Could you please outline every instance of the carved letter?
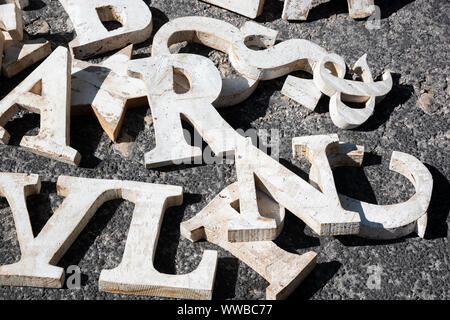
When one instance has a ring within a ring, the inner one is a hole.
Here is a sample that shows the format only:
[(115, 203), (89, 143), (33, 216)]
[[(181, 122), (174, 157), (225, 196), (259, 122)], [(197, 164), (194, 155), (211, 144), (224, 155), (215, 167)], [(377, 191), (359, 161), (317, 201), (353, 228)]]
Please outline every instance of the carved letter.
[[(379, 205), (368, 203), (339, 194), (339, 197), (343, 207), (349, 210), (359, 212), (361, 219), (361, 225), (359, 236), (372, 239), (394, 239), (402, 237), (416, 231), (420, 237), (424, 236), (427, 223), (427, 214), (426, 212), (430, 202), (432, 192), (433, 182), (432, 176), (428, 170), (419, 160), (412, 156), (407, 154), (395, 151), (392, 154), (390, 165), (390, 169), (404, 175), (414, 186), (416, 190), (415, 195), (405, 202), (397, 204), (387, 205)], [(349, 149), (349, 144), (340, 144), (338, 149), (335, 149), (329, 156), (329, 162), (331, 167), (354, 165), (361, 165), (362, 161), (353, 162), (349, 162), (347, 156), (345, 156)], [(313, 164), (310, 171), (309, 177), (312, 184), (318, 186), (320, 168)]]
[[(146, 98), (147, 92), (145, 83), (128, 75), (127, 69), (132, 53), (132, 45), (130, 45), (110, 57), (99, 64), (94, 64), (80, 60), (74, 59), (72, 70), (72, 96), (71, 100), (72, 110), (72, 114), (79, 114), (86, 110), (86, 106), (91, 107), (99, 121), (102, 127), (111, 140), (115, 141), (118, 135), (128, 106), (149, 106)], [(139, 101), (133, 105), (130, 100)]]
[[(184, 138), (181, 122), (181, 118), (188, 120), (195, 128), (209, 145), (214, 153), (219, 156), (227, 153), (233, 154), (236, 141), (243, 138), (224, 120), (212, 105), (213, 101), (217, 99), (221, 90), (222, 81), (218, 70), (210, 60), (202, 56), (189, 54), (177, 54), (133, 60), (129, 62), (129, 70), (131, 74), (144, 80), (147, 86), (149, 103), (152, 111), (156, 140), (156, 147), (150, 152), (145, 155), (145, 166), (150, 167), (162, 166), (189, 160), (201, 158), (202, 154), (200, 148), (189, 145)], [(173, 76), (175, 71), (180, 72), (189, 80), (190, 89), (185, 93), (178, 94), (174, 90), (174, 83)]]
[[(115, 269), (102, 271), (99, 280), (99, 290), (116, 293), (161, 296), (186, 299), (211, 299), (217, 263), (217, 251), (206, 250), (201, 261), (196, 270), (188, 274), (180, 275), (162, 274), (154, 268), (153, 263), (160, 228), (166, 207), (173, 205), (173, 201), (167, 200), (168, 195), (161, 192), (150, 195), (135, 190), (135, 194), (128, 195), (128, 200), (135, 202), (135, 207), (122, 261)], [(177, 206), (181, 204), (181, 200), (176, 202)]]
[(100, 289), (115, 292), (154, 295), (187, 298), (210, 298), (214, 280), (217, 256), (215, 251), (206, 251), (202, 261), (196, 271), (186, 275), (168, 275), (157, 272), (153, 266), (153, 254), (157, 244), (160, 226), (165, 208), (182, 204), (182, 187), (126, 181), (89, 179), (61, 176), (57, 182), (58, 194), (66, 198), (46, 224), (38, 235), (34, 237), (31, 227), (25, 200), (27, 196), (39, 192), (40, 184), (38, 175), (2, 173), (0, 177), (0, 195), (6, 197), (12, 209), (21, 251), (21, 259), (16, 264), (0, 266), (0, 284), (5, 285), (59, 288), (64, 284), (64, 269), (55, 266), (71, 245), (101, 205), (107, 201), (122, 198), (135, 203), (135, 209), (122, 262), (118, 268), (101, 272)]
[(38, 136), (24, 136), (20, 144), (21, 147), (31, 152), (60, 161), (75, 165), (79, 163), (81, 156), (76, 150), (70, 147), (70, 77), (71, 59), (67, 49), (59, 47), (37, 68), (20, 84), (0, 102), (0, 141), (6, 145), (9, 140), (9, 135), (3, 127), (18, 110), (18, 107), (40, 114), (41, 118), (40, 130)]
[[(353, 70), (360, 68), (362, 77), (364, 82), (343, 79), (332, 74), (326, 67), (327, 64), (334, 63), (335, 65), (339, 64), (340, 57), (336, 55), (330, 55), (323, 58), (314, 72), (314, 82), (318, 88), (330, 98), (330, 115), (335, 125), (343, 129), (349, 129), (357, 127), (366, 121), (373, 113), (376, 101), (376, 97), (380, 101), (392, 88), (392, 78), (390, 72), (384, 72), (382, 81), (373, 82), (372, 76), (366, 60), (366, 55), (362, 56), (356, 63)], [(366, 102), (366, 106), (362, 109), (350, 108), (343, 103), (341, 99), (352, 102)]]
[[(241, 204), (241, 214), (228, 224), (228, 236), (230, 241), (264, 240), (268, 239), (267, 234), (272, 237), (276, 234), (274, 229), (275, 223), (263, 218), (256, 210), (254, 187), (249, 187), (253, 180), (257, 187), (272, 196), (274, 200), (300, 218), (319, 235), (357, 234), (359, 230), (360, 219), (358, 213), (345, 210), (341, 206), (335, 189), (333, 177), (325, 154), (337, 147), (337, 136), (314, 136), (293, 140), (295, 154), (304, 157), (324, 170), (321, 174), (320, 179), (321, 186), (325, 186), (323, 192), (317, 191), (307, 182), (293, 173), (269, 156), (247, 142), (237, 144), (235, 155), (241, 201), (251, 201), (250, 205), (246, 203)], [(362, 158), (357, 154), (355, 158)], [(266, 231), (269, 227), (270, 232)]]
[[(77, 36), (73, 41), (69, 44), (73, 52), (75, 58), (80, 59), (86, 58), (117, 49), (121, 48), (130, 43), (139, 43), (145, 41), (150, 37), (152, 29), (152, 16), (148, 7), (144, 1), (140, 0), (59, 0), (68, 14), (74, 26)], [(119, 28), (109, 31), (103, 26), (102, 21), (117, 21), (123, 25)]]
[[(253, 50), (249, 48), (250, 42), (265, 38), (261, 35), (261, 30), (268, 29), (254, 22), (250, 21), (244, 24), (241, 28), (241, 33), (235, 34), (233, 39), (232, 52), (230, 59), (237, 70), (242, 74), (252, 79), (258, 80), (271, 80), (288, 74), (294, 71), (301, 70), (308, 72), (312, 72), (314, 65), (320, 61), (328, 54), (326, 50), (318, 45), (310, 41), (301, 39), (290, 39), (279, 43), (264, 50)], [(342, 64), (345, 64), (342, 59)]]
[[(354, 66), (354, 70), (361, 69), (361, 75), (364, 82), (345, 80), (346, 65), (342, 57), (335, 54), (329, 54), (321, 47), (307, 40), (295, 39), (287, 40), (265, 50), (251, 50), (248, 46), (249, 39), (258, 38), (260, 26), (253, 22), (248, 22), (241, 29), (248, 30), (246, 38), (239, 34), (235, 35), (233, 42), (233, 54), (229, 56), (236, 68), (243, 75), (252, 79), (268, 80), (280, 77), (296, 70), (302, 70), (313, 74), (313, 80), (297, 78), (292, 76), (288, 76), (281, 92), (309, 109), (314, 110), (323, 93), (331, 97), (330, 102), (330, 115), (336, 126), (345, 129), (355, 128), (365, 122), (372, 114), (375, 106), (376, 98), (381, 99), (392, 89), (392, 80), (390, 72), (384, 72), (383, 81), (373, 82), (372, 76), (366, 61), (366, 56), (361, 57)], [(345, 101), (358, 102), (367, 102), (364, 109), (349, 108), (341, 100)]]
[[(250, 40), (264, 39), (260, 32), (265, 28), (251, 21), (244, 24), (241, 28), (242, 32), (233, 38), (232, 54), (230, 56), (230, 60), (238, 71), (250, 79), (269, 80), (284, 76), (294, 71), (301, 70), (312, 74), (314, 67), (328, 54), (326, 50), (310, 41), (299, 39), (290, 39), (282, 42), (274, 46), (269, 47), (264, 50), (252, 50), (249, 48)], [(313, 111), (322, 95), (312, 80), (299, 78), (289, 75), (286, 80), (281, 92)], [(345, 72), (345, 63), (341, 57), (338, 67), (343, 65), (344, 68), (336, 68), (340, 75), (343, 79)]]
[[(205, 239), (227, 250), (244, 262), (266, 279), (270, 284), (266, 289), (266, 299), (273, 300), (283, 299), (293, 292), (316, 265), (316, 253), (311, 251), (301, 255), (289, 253), (279, 247), (274, 243), (270, 241), (232, 243), (227, 240), (227, 229), (228, 223), (239, 216), (239, 194), (237, 182), (229, 186), (217, 195), (204, 209), (191, 219), (182, 223), (180, 227), (181, 234), (192, 241), (197, 241), (201, 239)], [(279, 220), (284, 217), (284, 208), (280, 207), (277, 203), (261, 191), (257, 191), (257, 201), (262, 214)]]
[[(158, 56), (171, 54), (169, 47), (173, 44), (184, 41), (196, 42), (223, 52), (230, 55), (233, 36), (238, 33), (245, 32), (245, 30), (241, 31), (229, 23), (213, 18), (194, 16), (196, 17), (184, 17), (171, 20), (158, 30), (154, 37), (152, 47), (152, 56)], [(235, 105), (247, 99), (256, 89), (259, 81), (241, 76), (237, 78), (229, 79), (223, 79), (222, 90), (219, 98), (213, 103), (217, 107), (223, 107)], [(260, 32), (265, 40), (264, 46), (273, 45), (275, 42), (277, 32), (267, 28), (261, 28)]]

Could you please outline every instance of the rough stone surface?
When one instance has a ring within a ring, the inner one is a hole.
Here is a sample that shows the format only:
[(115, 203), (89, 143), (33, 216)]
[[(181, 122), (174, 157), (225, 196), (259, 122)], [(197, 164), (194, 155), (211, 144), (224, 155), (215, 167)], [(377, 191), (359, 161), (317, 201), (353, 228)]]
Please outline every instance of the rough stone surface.
[[(375, 1), (381, 8), (381, 29), (366, 30), (366, 21), (349, 19), (346, 1), (323, 2), (311, 9), (308, 22), (288, 23), (280, 18), (284, 2), (267, 0), (262, 15), (255, 20), (280, 31), (280, 39), (299, 38), (308, 39), (343, 56), (350, 66), (367, 51), (369, 64), (375, 77), (388, 68), (393, 72), (394, 88), (375, 108), (374, 115), (360, 128), (348, 131), (337, 129), (329, 118), (326, 98), (319, 103), (319, 112), (312, 112), (280, 94), (285, 78), (262, 82), (251, 98), (236, 107), (220, 110), (224, 118), (235, 128), (280, 129), (280, 162), (307, 179), (309, 164), (291, 158), (291, 138), (304, 135), (337, 133), (341, 140), (365, 146), (366, 152), (363, 168), (344, 167), (333, 169), (339, 192), (367, 202), (386, 204), (407, 200), (414, 192), (413, 186), (402, 175), (388, 171), (391, 152), (395, 150), (411, 154), (426, 164), (435, 182), (429, 212), (429, 224), (424, 239), (413, 236), (394, 241), (370, 241), (351, 236), (327, 237), (320, 238), (289, 212), (286, 216), (285, 227), (276, 243), (286, 250), (300, 254), (310, 251), (318, 252), (317, 267), (289, 298), (341, 299), (450, 299), (449, 211), (450, 143), (449, 109), (450, 53), (448, 49), (450, 3), (438, 0), (407, 0)], [(122, 131), (132, 138), (128, 158), (123, 158), (93, 116), (72, 117), (72, 146), (81, 152), (83, 157), (79, 169), (17, 149), (22, 136), (36, 134), (39, 124), (39, 115), (23, 113), (5, 127), (12, 135), (9, 146), (0, 145), (0, 171), (40, 174), (43, 183), (41, 195), (28, 197), (28, 205), (36, 234), (62, 200), (56, 194), (56, 180), (59, 175), (109, 179), (121, 179), (180, 185), (185, 188), (184, 205), (167, 210), (163, 223), (154, 266), (164, 273), (188, 273), (197, 267), (205, 249), (220, 250), (214, 298), (241, 299), (264, 299), (267, 282), (254, 271), (225, 251), (208, 242), (192, 243), (179, 235), (179, 223), (192, 217), (228, 185), (237, 180), (233, 165), (203, 165), (148, 169), (143, 164), (143, 153), (155, 146), (153, 126), (149, 120), (150, 110), (138, 109), (127, 112)], [(116, 200), (103, 205), (58, 265), (64, 267), (79, 265), (82, 273), (82, 289), (42, 289), (0, 286), (0, 299), (144, 299), (148, 298), (98, 292), (98, 281), (101, 269), (115, 268), (122, 258), (133, 207), (129, 202)], [(189, 15), (199, 15), (219, 18), (238, 26), (249, 19), (200, 1), (182, 0), (148, 0), (154, 20), (153, 34), (169, 19)], [(53, 50), (58, 45), (66, 46), (74, 37), (73, 27), (58, 1), (32, 0), (23, 13), (25, 29), (29, 32), (34, 21), (45, 20), (51, 29), (48, 34), (38, 35), (51, 41)], [(0, 202), (0, 264), (14, 263), (20, 257), (12, 215), (4, 198)], [(180, 50), (210, 56), (219, 66), (222, 73), (233, 73), (226, 56), (200, 46), (188, 45)], [(12, 79), (0, 78), (0, 99), (32, 71), (27, 70)], [(148, 57), (151, 51), (151, 40), (135, 46), (135, 58)], [(369, 284), (373, 270), (380, 270), (381, 282), (378, 290)]]

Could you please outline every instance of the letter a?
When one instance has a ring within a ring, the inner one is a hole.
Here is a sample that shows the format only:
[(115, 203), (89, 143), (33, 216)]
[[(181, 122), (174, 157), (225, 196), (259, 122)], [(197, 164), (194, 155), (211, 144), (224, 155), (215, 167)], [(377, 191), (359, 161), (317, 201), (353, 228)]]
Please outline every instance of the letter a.
[(19, 111), (19, 107), (41, 115), (40, 130), (38, 136), (23, 136), (20, 146), (28, 151), (53, 159), (74, 165), (78, 165), (81, 158), (80, 154), (74, 149), (70, 147), (70, 124), (71, 60), (68, 50), (63, 47), (59, 47), (19, 85), (0, 102), (0, 142), (8, 144), (10, 136), (3, 126)]

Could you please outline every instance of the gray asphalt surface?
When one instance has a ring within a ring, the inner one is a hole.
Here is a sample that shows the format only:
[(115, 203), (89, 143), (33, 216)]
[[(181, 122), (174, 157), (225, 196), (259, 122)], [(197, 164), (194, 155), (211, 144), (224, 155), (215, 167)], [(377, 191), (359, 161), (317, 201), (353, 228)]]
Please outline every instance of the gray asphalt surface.
[[(292, 159), (290, 146), (292, 137), (316, 134), (338, 133), (340, 140), (365, 145), (366, 151), (363, 168), (340, 168), (334, 170), (338, 191), (371, 203), (389, 204), (407, 200), (415, 190), (403, 176), (388, 170), (391, 152), (396, 150), (412, 154), (426, 164), (434, 179), (434, 189), (429, 211), (429, 223), (425, 240), (413, 235), (394, 241), (370, 241), (355, 237), (318, 237), (301, 221), (289, 213), (284, 230), (275, 243), (291, 252), (302, 253), (311, 250), (318, 252), (318, 266), (292, 295), (290, 299), (450, 299), (450, 255), (448, 234), (450, 199), (450, 128), (449, 105), (450, 87), (449, 2), (437, 0), (408, 0), (374, 1), (381, 7), (381, 29), (368, 31), (365, 20), (354, 21), (348, 17), (346, 1), (323, 2), (311, 11), (308, 22), (291, 23), (281, 20), (283, 1), (266, 0), (263, 14), (255, 20), (280, 31), (280, 39), (299, 38), (308, 39), (344, 57), (350, 66), (366, 52), (374, 75), (379, 77), (386, 68), (393, 72), (395, 86), (383, 101), (376, 106), (375, 114), (359, 129), (344, 131), (335, 127), (330, 119), (326, 98), (321, 103), (318, 112), (312, 112), (281, 95), (280, 91), (285, 78), (262, 82), (252, 97), (242, 104), (220, 111), (224, 118), (235, 128), (279, 129), (281, 139), (280, 162), (304, 177), (310, 168), (307, 163)], [(237, 179), (233, 165), (198, 165), (149, 170), (142, 165), (144, 153), (154, 148), (154, 136), (149, 109), (127, 111), (120, 141), (128, 141), (128, 156), (123, 155), (102, 130), (93, 116), (72, 117), (71, 143), (83, 156), (81, 166), (77, 168), (20, 150), (18, 145), (23, 135), (38, 134), (39, 116), (23, 112), (5, 126), (12, 136), (10, 146), (0, 145), (0, 172), (39, 173), (43, 182), (42, 195), (28, 197), (28, 204), (35, 233), (40, 230), (62, 199), (56, 195), (55, 182), (60, 175), (110, 179), (120, 179), (179, 185), (185, 188), (184, 206), (169, 209), (165, 216), (155, 260), (158, 270), (168, 273), (188, 273), (196, 268), (205, 249), (218, 249), (220, 258), (214, 295), (216, 299), (263, 299), (268, 283), (253, 270), (222, 249), (206, 242), (193, 244), (179, 235), (179, 223), (193, 216), (228, 185)], [(124, 201), (114, 201), (104, 204), (58, 265), (64, 267), (77, 264), (82, 270), (82, 289), (48, 289), (0, 286), (0, 299), (150, 299), (154, 298), (104, 293), (98, 291), (98, 280), (101, 270), (113, 268), (120, 263), (134, 204)], [(53, 49), (60, 45), (66, 46), (75, 35), (71, 23), (58, 1), (31, 0), (31, 5), (24, 13), (24, 26), (30, 38), (44, 37), (52, 42)], [(148, 0), (154, 19), (154, 33), (170, 19), (190, 15), (215, 17), (239, 26), (248, 19), (228, 11), (194, 0)], [(19, 260), (20, 254), (11, 212), (5, 198), (0, 198), (0, 265), (12, 263)], [(200, 46), (188, 45), (182, 51), (207, 55), (219, 64), (223, 73), (231, 73), (226, 56)], [(32, 71), (28, 70), (10, 80), (0, 78), (0, 99)], [(135, 46), (135, 58), (148, 57), (151, 50), (151, 40)], [(372, 268), (380, 270), (381, 281), (379, 289), (368, 285)]]

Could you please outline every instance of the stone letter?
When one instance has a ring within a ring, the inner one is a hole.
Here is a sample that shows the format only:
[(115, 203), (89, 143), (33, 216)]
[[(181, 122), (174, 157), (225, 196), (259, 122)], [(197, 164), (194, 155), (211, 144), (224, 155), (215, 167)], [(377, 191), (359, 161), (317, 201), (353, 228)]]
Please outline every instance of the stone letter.
[[(203, 158), (199, 147), (194, 147), (188, 144), (184, 138), (181, 119), (185, 119), (191, 123), (209, 145), (217, 156), (234, 153), (235, 142), (242, 138), (220, 115), (212, 104), (218, 97), (221, 91), (222, 81), (218, 70), (210, 60), (199, 55), (187, 54), (176, 54), (133, 60), (129, 62), (129, 70), (130, 74), (140, 78), (147, 84), (148, 98), (154, 122), (156, 141), (156, 147), (150, 152), (145, 155), (145, 165), (149, 168), (184, 162)], [(177, 93), (174, 89), (174, 75), (177, 71), (182, 74), (188, 79), (190, 88), (186, 93)]]
[(33, 235), (25, 200), (28, 195), (39, 193), (40, 181), (37, 175), (2, 173), (0, 177), (0, 195), (6, 197), (13, 213), (22, 258), (16, 264), (0, 266), (0, 284), (5, 285), (61, 288), (64, 282), (64, 269), (55, 266), (72, 244), (101, 205), (107, 201), (120, 198), (136, 203), (122, 262), (117, 269), (102, 272), (99, 285), (101, 290), (116, 292), (202, 299), (210, 298), (214, 280), (217, 256), (215, 251), (206, 251), (202, 261), (196, 271), (186, 275), (168, 275), (160, 273), (153, 268), (153, 260), (161, 223), (165, 208), (182, 204), (182, 187), (126, 181), (89, 179), (63, 176), (59, 177), (57, 184), (58, 195), (65, 197), (64, 201), (51, 217), (37, 236)]
[(40, 114), (40, 130), (38, 136), (25, 136), (20, 143), (21, 147), (28, 151), (53, 159), (74, 165), (78, 165), (81, 158), (80, 154), (74, 149), (70, 147), (70, 102), (71, 80), (70, 76), (71, 58), (67, 49), (63, 47), (59, 47), (19, 85), (0, 102), (0, 141), (5, 144), (9, 143), (10, 134), (2, 127), (18, 112), (18, 107)]
[[(283, 299), (293, 292), (316, 265), (316, 253), (311, 251), (301, 255), (289, 253), (279, 247), (271, 241), (247, 242), (229, 242), (227, 232), (228, 222), (239, 217), (239, 209), (240, 203), (238, 185), (236, 182), (220, 192), (209, 204), (190, 220), (181, 223), (180, 229), (183, 236), (192, 241), (197, 241), (201, 239), (205, 239), (227, 250), (248, 265), (266, 279), (270, 284), (266, 289), (266, 299), (271, 300)], [(272, 199), (264, 193), (258, 190), (256, 198), (262, 214), (280, 221), (284, 219), (284, 208), (279, 205)]]
[[(75, 58), (82, 59), (90, 57), (123, 47), (130, 43), (134, 44), (142, 42), (146, 40), (150, 37), (152, 29), (152, 16), (148, 7), (144, 1), (140, 0), (59, 0), (68, 14), (74, 26), (77, 36), (73, 41), (69, 44), (73, 52)], [(109, 31), (103, 26), (102, 21), (117, 21), (123, 25), (119, 28)]]

